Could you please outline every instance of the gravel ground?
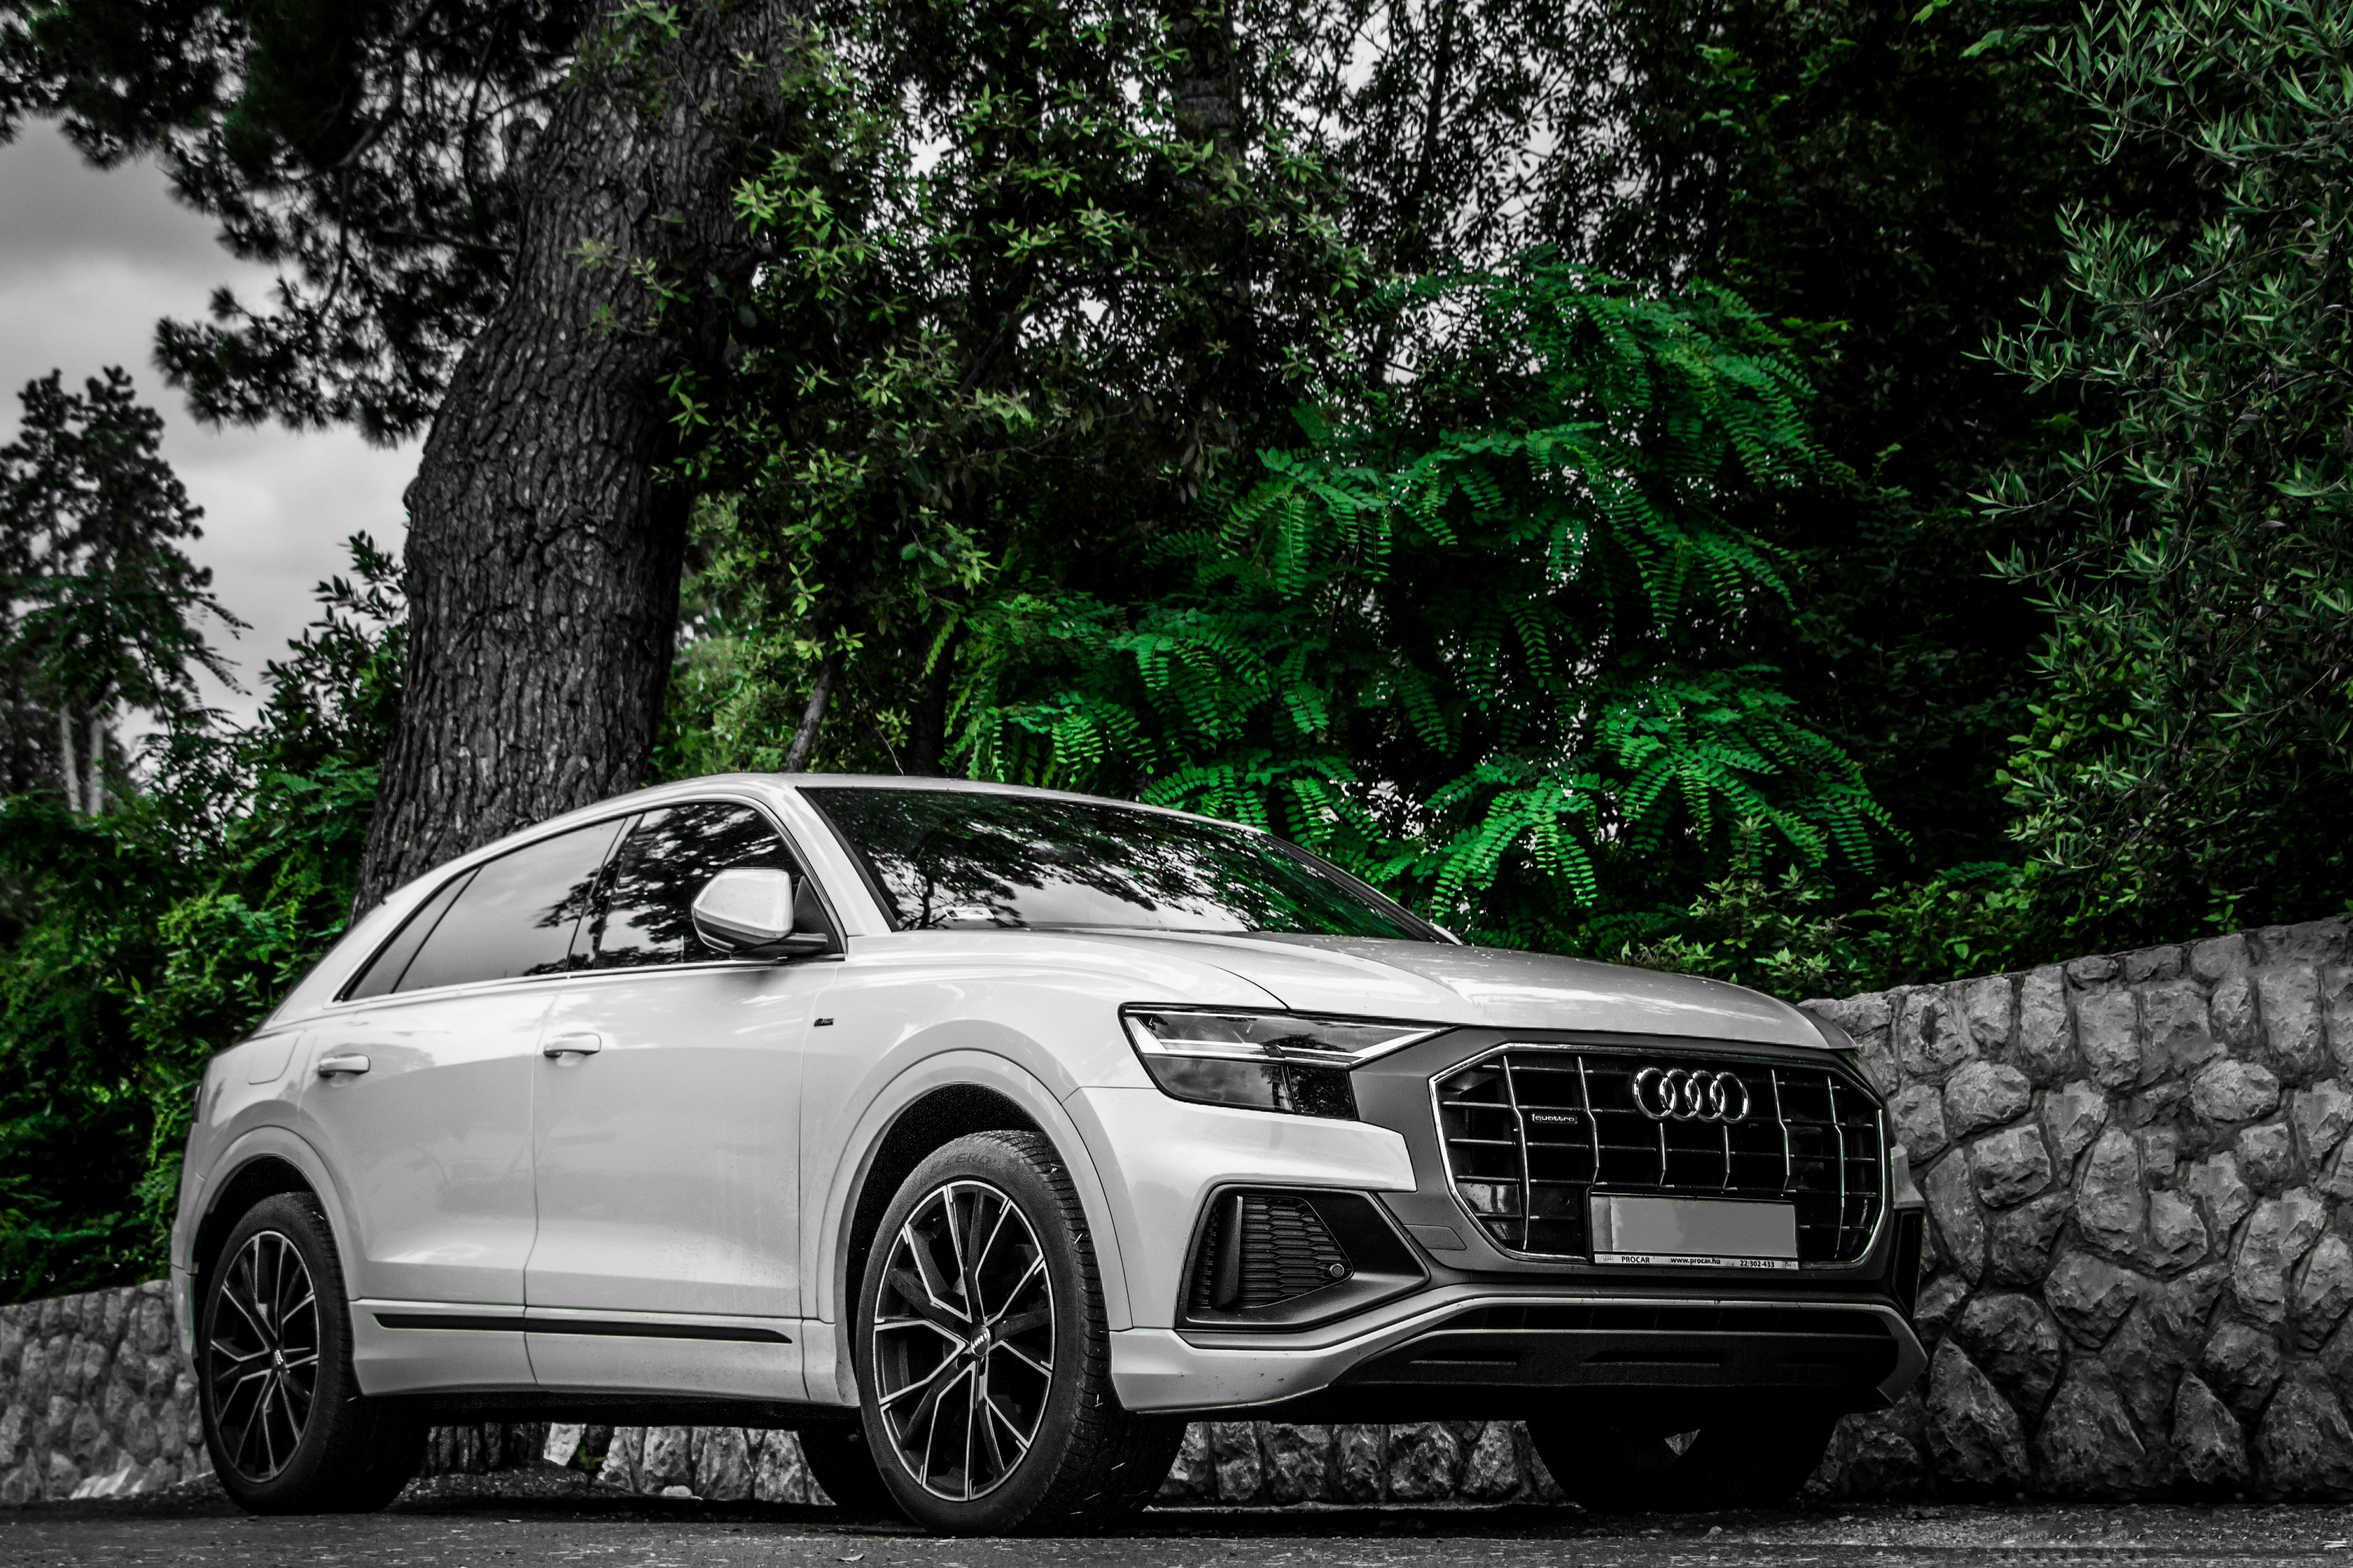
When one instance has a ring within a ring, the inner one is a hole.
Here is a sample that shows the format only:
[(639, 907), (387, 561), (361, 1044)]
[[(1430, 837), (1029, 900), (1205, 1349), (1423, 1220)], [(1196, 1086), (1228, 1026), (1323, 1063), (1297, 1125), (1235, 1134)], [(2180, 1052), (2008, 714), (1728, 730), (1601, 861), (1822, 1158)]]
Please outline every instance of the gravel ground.
[(65, 1564), (353, 1564), (401, 1568), (548, 1563), (833, 1568), (1282, 1568), (1310, 1563), (1386, 1568), (1461, 1563), (1500, 1568), (1569, 1563), (1583, 1568), (1688, 1568), (1751, 1563), (1774, 1565), (2093, 1564), (2312, 1563), (2353, 1568), (2353, 1507), (1906, 1506), (1598, 1521), (1568, 1510), (1454, 1508), (1425, 1510), (1155, 1510), (1120, 1535), (1008, 1542), (929, 1540), (902, 1528), (841, 1523), (830, 1510), (617, 1496), (551, 1470), (492, 1478), (445, 1478), (416, 1486), (390, 1510), (375, 1516), (259, 1520), (242, 1516), (207, 1484), (138, 1499), (38, 1505), (0, 1514), (0, 1563), (15, 1568)]

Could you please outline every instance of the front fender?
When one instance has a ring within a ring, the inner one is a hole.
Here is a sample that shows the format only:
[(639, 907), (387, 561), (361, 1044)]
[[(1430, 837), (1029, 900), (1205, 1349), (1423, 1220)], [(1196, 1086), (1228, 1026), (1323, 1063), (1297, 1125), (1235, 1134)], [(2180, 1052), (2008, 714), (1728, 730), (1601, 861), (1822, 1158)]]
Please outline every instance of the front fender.
[(1037, 1076), (1003, 1056), (977, 1049), (955, 1048), (925, 1058), (897, 1075), (868, 1101), (826, 1184), (818, 1231), (819, 1248), (813, 1278), (824, 1284), (813, 1301), (821, 1315), (805, 1324), (805, 1362), (810, 1395), (821, 1399), (829, 1388), (843, 1405), (857, 1403), (854, 1370), (846, 1350), (850, 1311), (847, 1270), (857, 1198), (889, 1129), (909, 1107), (938, 1089), (970, 1087), (989, 1089), (1015, 1104), (1042, 1130), (1068, 1169), (1087, 1221), (1102, 1286), (1107, 1326), (1115, 1331), (1132, 1327), (1127, 1279), (1113, 1210), (1092, 1152), (1066, 1109)]

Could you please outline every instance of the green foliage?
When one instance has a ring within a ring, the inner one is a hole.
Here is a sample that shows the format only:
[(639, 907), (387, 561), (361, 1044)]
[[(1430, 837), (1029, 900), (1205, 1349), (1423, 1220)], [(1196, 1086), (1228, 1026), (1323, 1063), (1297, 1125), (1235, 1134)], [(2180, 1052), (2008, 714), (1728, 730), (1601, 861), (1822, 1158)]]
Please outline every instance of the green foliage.
[(2197, 199), (2164, 213), (2079, 205), (2063, 218), (2069, 270), (2031, 329), (2001, 340), (1997, 357), (2038, 392), (2077, 395), (2105, 410), (2056, 465), (2011, 473), (1993, 497), (1999, 511), (2052, 542), (2010, 555), (2009, 575), (2045, 596), (2058, 624), (2040, 659), (2047, 687), (2013, 773), (2023, 836), (2045, 864), (2079, 940), (2126, 941), (2311, 917), (2345, 907), (2353, 864), (2338, 825), (2353, 804), (2353, 709), (2347, 684), (2353, 635), (2353, 17), (2332, 6), (2268, 1), (2136, 4), (2091, 10), (2048, 47), (2049, 64), (2094, 121), (2104, 163), (2167, 162), (2182, 172)]
[(249, 1029), (343, 930), (396, 691), (401, 649), (394, 563), (362, 536), (353, 541), (356, 576), (320, 586), (324, 614), (266, 675), (269, 698), (254, 725), (234, 729), (204, 713), (183, 716), (153, 746), (145, 778), (101, 816), (75, 815), (46, 793), (0, 801), (0, 877), (10, 895), (0, 937), (0, 1299), (23, 1299), (149, 1277), (161, 1266), (193, 1086), (205, 1058)]
[(1073, 2), (902, 0), (823, 13), (789, 82), (799, 121), (735, 193), (739, 216), (767, 258), (733, 330), (746, 349), (724, 376), (671, 384), (676, 422), (694, 445), (686, 470), (705, 499), (698, 522), (694, 641), (673, 700), (662, 765), (782, 766), (807, 713), (827, 722), (822, 763), (936, 771), (964, 618), (988, 584), (1116, 577), (1140, 539), (1174, 525), (1239, 447), (1266, 440), (1328, 350), (1336, 300), (1354, 285), (1355, 259), (1338, 242), (1327, 184), (1282, 128), (1228, 94), (1229, 118), (1203, 117), (1183, 100), (1229, 23)]
[(1788, 595), (1774, 556), (1739, 520), (1844, 479), (1811, 443), (1799, 409), (1805, 388), (1782, 339), (1733, 297), (1706, 287), (1663, 298), (1537, 255), (1507, 273), (1431, 279), (1407, 289), (1393, 309), (1459, 314), (1466, 321), (1457, 358), (1427, 367), (1410, 414), (1386, 399), (1336, 426), (1309, 414), (1306, 447), (1261, 453), (1262, 480), (1156, 546), (1166, 591), (1123, 604), (1087, 595), (1013, 594), (975, 618), (976, 673), (961, 744), (976, 774), (1122, 791), (1264, 825), (1321, 849), (1425, 911), (1483, 941), (1586, 950), (1727, 852), (1736, 821), (1754, 817), (1798, 863), (1869, 866), (1884, 818), (1840, 751), (1809, 731), (1747, 651), (1755, 610)]

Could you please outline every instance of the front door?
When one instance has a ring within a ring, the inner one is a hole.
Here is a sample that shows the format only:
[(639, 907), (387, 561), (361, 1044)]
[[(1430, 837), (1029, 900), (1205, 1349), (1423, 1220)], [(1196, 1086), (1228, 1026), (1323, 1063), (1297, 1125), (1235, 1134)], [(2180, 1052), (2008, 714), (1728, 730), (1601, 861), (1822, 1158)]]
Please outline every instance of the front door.
[(427, 900), (361, 973), (340, 1005), (304, 1037), (300, 1115), (343, 1187), (348, 1284), (360, 1321), (357, 1352), (363, 1385), (373, 1394), (438, 1384), (532, 1384), (520, 1323), (535, 1218), (531, 1139), (532, 1095), (543, 1023), (565, 972), (599, 868), (619, 826), (611, 822), (538, 841), (456, 877)]
[(533, 1091), (534, 1161), (539, 1221), (526, 1277), (532, 1360), (542, 1386), (800, 1397), (797, 1146), (800, 1054), (810, 1006), (831, 963), (732, 961), (702, 946), (691, 929), (690, 903), (713, 874), (737, 865), (800, 870), (768, 821), (747, 805), (698, 802), (644, 814), (615, 853), (602, 912), (593, 920), (589, 968), (566, 984), (544, 1024)]

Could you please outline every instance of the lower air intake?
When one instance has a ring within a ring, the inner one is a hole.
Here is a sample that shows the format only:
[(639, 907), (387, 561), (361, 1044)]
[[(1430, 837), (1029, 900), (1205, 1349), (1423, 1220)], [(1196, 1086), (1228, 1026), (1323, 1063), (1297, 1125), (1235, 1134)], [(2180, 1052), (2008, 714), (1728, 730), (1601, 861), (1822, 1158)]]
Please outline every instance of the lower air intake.
[(1190, 1314), (1251, 1312), (1270, 1308), (1349, 1279), (1354, 1271), (1348, 1256), (1308, 1200), (1286, 1194), (1242, 1191), (1221, 1194), (1215, 1201), (1194, 1259), (1187, 1299)]

